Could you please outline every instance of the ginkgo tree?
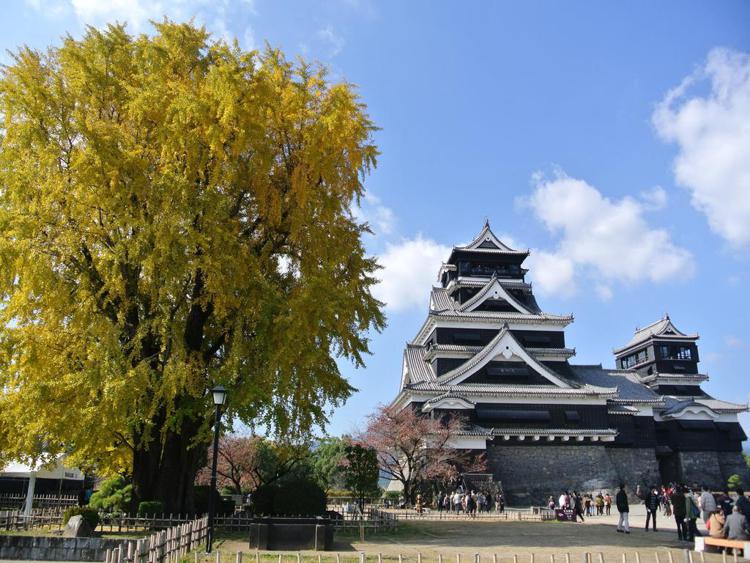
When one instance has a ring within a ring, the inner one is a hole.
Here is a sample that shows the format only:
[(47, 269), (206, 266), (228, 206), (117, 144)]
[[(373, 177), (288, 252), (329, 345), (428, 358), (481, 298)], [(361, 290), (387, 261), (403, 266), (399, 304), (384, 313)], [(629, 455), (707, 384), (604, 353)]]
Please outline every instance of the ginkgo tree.
[(335, 363), (341, 356), (360, 366), (368, 349), (367, 332), (384, 327), (382, 304), (371, 295), (378, 265), (364, 250), (362, 236), (369, 228), (351, 213), (363, 194), (363, 178), (375, 164), (374, 126), (351, 84), (327, 82), (324, 69), (300, 61), (290, 63), (280, 51), (244, 52), (236, 45), (212, 39), (205, 29), (164, 20), (151, 35), (132, 36), (120, 25), (88, 29), (80, 39), (69, 37), (44, 52), (20, 47), (0, 77), (0, 456), (33, 459), (67, 453), (70, 464), (131, 473), (134, 487), (133, 501), (161, 500), (167, 512), (190, 511), (195, 473), (203, 465), (213, 414), (205, 389), (219, 383), (230, 389), (225, 420), (242, 420), (294, 436), (319, 423), (353, 391)]

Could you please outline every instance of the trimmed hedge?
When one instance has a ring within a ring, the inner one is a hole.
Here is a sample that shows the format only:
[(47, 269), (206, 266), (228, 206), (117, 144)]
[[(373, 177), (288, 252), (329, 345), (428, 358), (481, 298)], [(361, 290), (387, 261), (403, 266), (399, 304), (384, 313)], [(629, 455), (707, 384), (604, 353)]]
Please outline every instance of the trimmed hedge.
[(325, 514), (327, 501), (325, 492), (316, 481), (304, 478), (293, 479), (280, 484), (267, 485), (259, 488), (251, 495), (251, 510), (254, 514), (261, 515), (288, 516), (321, 516)]
[(164, 512), (163, 505), (162, 501), (143, 501), (138, 504), (137, 515), (140, 516), (149, 516), (161, 514)]

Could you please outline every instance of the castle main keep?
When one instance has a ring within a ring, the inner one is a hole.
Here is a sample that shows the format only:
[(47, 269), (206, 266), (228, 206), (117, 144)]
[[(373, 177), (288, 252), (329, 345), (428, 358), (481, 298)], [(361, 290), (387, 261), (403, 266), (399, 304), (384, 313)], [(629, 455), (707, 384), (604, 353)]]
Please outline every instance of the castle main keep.
[(439, 286), (432, 288), (428, 317), (404, 352), (400, 391), (393, 404), (434, 416), (460, 412), (469, 423), (454, 445), (459, 448), (486, 452), (490, 471), (501, 483), (511, 503), (537, 503), (565, 488), (590, 491), (613, 487), (622, 480), (631, 487), (674, 481), (724, 487), (730, 475), (738, 473), (748, 482), (748, 470), (740, 451), (746, 437), (736, 417), (749, 407), (713, 398), (700, 388), (709, 377), (699, 373), (698, 336), (681, 332), (668, 316), (635, 332), (630, 342), (615, 350), (616, 369), (570, 363), (576, 351), (566, 345), (565, 330), (574, 317), (543, 312), (536, 301), (522, 264), (530, 252), (511, 249), (495, 236), (487, 223), (476, 239), (466, 246), (455, 247), (438, 273)]

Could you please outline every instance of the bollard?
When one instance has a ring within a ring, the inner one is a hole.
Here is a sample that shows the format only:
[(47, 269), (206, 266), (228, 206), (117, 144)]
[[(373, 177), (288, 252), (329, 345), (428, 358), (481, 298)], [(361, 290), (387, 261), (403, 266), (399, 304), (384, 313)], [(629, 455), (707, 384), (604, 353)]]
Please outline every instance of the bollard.
[(300, 554), (301, 553), (297, 552), (297, 563), (300, 563)]
[(422, 556), (421, 552), (418, 552), (417, 555), (417, 563), (421, 563), (422, 561)]
[(498, 563), (497, 560), (497, 554), (495, 553), (493, 553), (493, 563)]
[(259, 552), (256, 548), (255, 557), (255, 563), (260, 563), (259, 558)]
[(673, 551), (669, 551), (668, 553), (669, 559), (669, 563), (674, 563), (672, 552)]
[[(439, 553), (438, 556), (438, 563), (442, 563), (442, 554)], [(380, 558), (378, 562), (379, 563), (381, 563)]]
[(636, 563), (640, 563), (640, 557), (639, 552), (636, 551), (635, 555), (636, 559)]
[(726, 550), (723, 550), (722, 553), (722, 563), (727, 563), (727, 557)]
[(378, 553), (378, 563), (382, 563), (382, 553)]
[(236, 555), (236, 563), (242, 563), (243, 555), (241, 551), (238, 551)]
[(603, 553), (599, 552), (598, 556), (599, 560), (599, 563), (604, 563)]
[(340, 555), (338, 552), (336, 555), (336, 563), (340, 563)]
[[(217, 550), (216, 553), (216, 558), (215, 563), (221, 563), (221, 558), (220, 551)], [(171, 514), (170, 517), (171, 519)]]
[(194, 563), (199, 563), (199, 555), (197, 550), (194, 555)]
[(655, 562), (657, 563), (661, 563), (660, 561), (659, 554), (658, 552), (655, 552)]
[(480, 555), (477, 553), (475, 553), (474, 556), (474, 563), (480, 563)]
[(733, 549), (733, 563), (737, 563), (738, 558), (737, 551), (736, 549)]
[(461, 563), (460, 554), (461, 553), (457, 553), (456, 556), (456, 563)]
[(279, 554), (278, 559), (278, 563), (282, 563), (282, 556), (283, 555)]
[(366, 556), (364, 552), (361, 552), (360, 555), (360, 563), (365, 563), (366, 559)]
[(565, 563), (570, 563), (570, 553), (566, 553), (565, 556)]
[(398, 557), (399, 561), (399, 563), (402, 563), (402, 555), (399, 553)]

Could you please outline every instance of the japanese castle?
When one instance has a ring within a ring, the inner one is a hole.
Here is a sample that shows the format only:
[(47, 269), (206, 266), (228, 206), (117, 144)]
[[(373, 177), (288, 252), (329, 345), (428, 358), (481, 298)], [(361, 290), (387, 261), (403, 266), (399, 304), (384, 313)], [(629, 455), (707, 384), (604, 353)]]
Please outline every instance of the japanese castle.
[(574, 317), (542, 312), (525, 277), (528, 270), (522, 267), (529, 251), (513, 250), (496, 237), (487, 222), (479, 235), (468, 245), (454, 247), (438, 274), (439, 285), (431, 290), (428, 317), (404, 352), (400, 391), (393, 404), (437, 417), (449, 413), (461, 413), (468, 422), (463, 434), (456, 438), (454, 447), (486, 452), (489, 470), (502, 485), (511, 502), (538, 502), (567, 488), (582, 491), (612, 490), (621, 480), (630, 487), (674, 481), (724, 487), (731, 474), (740, 474), (747, 484), (750, 475), (741, 453), (745, 435), (736, 417), (749, 406), (712, 398), (700, 387), (709, 377), (698, 372), (697, 336), (679, 331), (668, 316), (635, 332), (631, 341), (614, 351), (616, 368), (574, 364), (575, 349), (566, 345), (565, 330)]

